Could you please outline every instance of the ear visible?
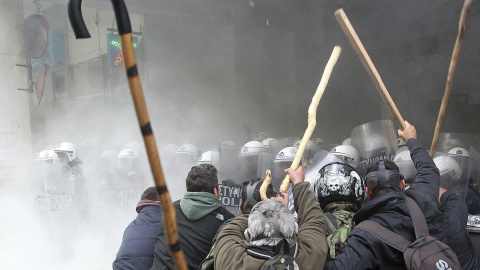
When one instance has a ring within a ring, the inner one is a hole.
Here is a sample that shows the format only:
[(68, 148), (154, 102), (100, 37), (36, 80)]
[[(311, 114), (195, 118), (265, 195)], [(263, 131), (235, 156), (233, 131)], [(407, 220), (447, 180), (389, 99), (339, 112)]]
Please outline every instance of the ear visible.
[(220, 197), (219, 192), (217, 187), (215, 187), (214, 190), (213, 194), (218, 198)]
[(241, 202), (239, 206), (241, 211), (243, 212), (243, 202), (242, 204)]
[(370, 189), (367, 187), (365, 189), (368, 197), (371, 198), (372, 197), (372, 193)]
[(405, 189), (406, 184), (404, 179), (402, 179), (401, 182), (401, 187), (402, 193)]

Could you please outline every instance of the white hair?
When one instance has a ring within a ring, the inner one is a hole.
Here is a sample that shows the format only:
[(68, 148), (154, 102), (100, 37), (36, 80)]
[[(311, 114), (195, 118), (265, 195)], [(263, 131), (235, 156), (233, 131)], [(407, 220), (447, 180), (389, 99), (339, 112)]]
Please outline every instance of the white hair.
[(258, 246), (265, 245), (274, 246), (283, 239), (287, 239), (290, 243), (295, 231), (295, 219), (293, 215), (285, 205), (277, 200), (267, 199), (255, 205), (248, 219), (248, 230), (251, 236), (251, 243)]

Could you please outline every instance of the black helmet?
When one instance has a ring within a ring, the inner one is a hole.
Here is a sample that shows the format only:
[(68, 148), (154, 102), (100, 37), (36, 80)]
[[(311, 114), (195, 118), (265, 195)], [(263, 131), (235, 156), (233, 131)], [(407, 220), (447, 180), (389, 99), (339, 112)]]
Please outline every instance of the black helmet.
[(324, 209), (328, 204), (332, 202), (347, 201), (355, 203), (359, 208), (363, 204), (365, 191), (365, 185), (364, 181), (357, 171), (352, 166), (338, 162), (334, 162), (326, 165), (319, 170), (319, 177), (316, 181), (314, 187), (314, 191), (321, 208)]

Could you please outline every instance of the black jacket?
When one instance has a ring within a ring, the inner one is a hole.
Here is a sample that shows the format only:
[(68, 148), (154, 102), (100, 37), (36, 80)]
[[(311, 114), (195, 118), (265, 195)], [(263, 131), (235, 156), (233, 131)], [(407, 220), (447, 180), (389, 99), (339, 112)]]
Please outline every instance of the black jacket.
[(127, 270), (125, 269), (134, 270), (150, 269), (153, 263), (154, 258), (153, 253), (160, 225), (162, 221), (162, 210), (160, 206), (156, 205), (147, 205), (140, 210), (135, 220), (129, 224), (124, 233), (122, 243), (118, 252), (115, 260), (112, 265), (114, 270)]
[(462, 267), (462, 269), (470, 269), (468, 270), (480, 269), (474, 248), (468, 232), (466, 228), (468, 212), (466, 203), (460, 199), (458, 195), (450, 191), (447, 191), (441, 195), (441, 204), (439, 208), (444, 215), (447, 231), (447, 245), (455, 252)]
[[(182, 249), (189, 269), (196, 269), (207, 255), (211, 248), (213, 239), (216, 234), (218, 229), (225, 221), (235, 216), (224, 208), (220, 207), (199, 219), (194, 221), (188, 219), (183, 212), (180, 206), (180, 199), (174, 203), (176, 215), (179, 242)], [(163, 224), (161, 224), (154, 254), (154, 263), (151, 270), (164, 269), (175, 269), (174, 263), (170, 253), (169, 245), (167, 241)]]
[[(411, 197), (418, 203), (424, 214), (429, 229), (430, 235), (445, 243), (447, 239), (445, 229), (444, 219), (438, 208), (439, 172), (430, 156), (417, 140), (411, 138), (407, 143), (413, 161), (417, 169), (415, 181), (406, 192), (406, 195)], [(343, 253), (339, 255), (333, 260), (328, 260), (324, 269), (405, 269), (403, 254), (384, 243), (375, 236), (362, 229), (354, 228), (348, 238), (348, 244)], [(372, 220), (392, 231), (403, 236), (410, 241), (415, 241), (415, 235), (411, 218), (405, 200), (404, 194), (397, 192), (389, 192), (373, 199), (362, 207), (353, 217), (353, 221), (357, 224), (365, 220)]]

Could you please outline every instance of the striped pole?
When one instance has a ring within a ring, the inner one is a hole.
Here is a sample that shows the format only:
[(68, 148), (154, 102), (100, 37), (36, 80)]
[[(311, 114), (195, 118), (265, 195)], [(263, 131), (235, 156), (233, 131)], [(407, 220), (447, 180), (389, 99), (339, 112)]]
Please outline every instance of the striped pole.
[[(163, 173), (157, 149), (155, 140), (151, 126), (145, 99), (142, 88), (138, 72), (134, 50), (132, 36), (131, 24), (126, 6), (123, 0), (112, 0), (114, 10), (121, 42), (125, 68), (127, 77), (133, 100), (137, 117), (143, 137), (147, 152), (149, 161), (158, 195), (157, 196), (161, 204), (163, 212), (165, 228), (170, 249), (175, 265), (177, 269), (187, 269), (185, 258), (178, 242), (178, 237), (175, 210), (169, 194)], [(70, 22), (77, 38), (89, 38), (90, 36), (83, 20), (81, 9), (81, 0), (68, 0), (68, 13)]]

